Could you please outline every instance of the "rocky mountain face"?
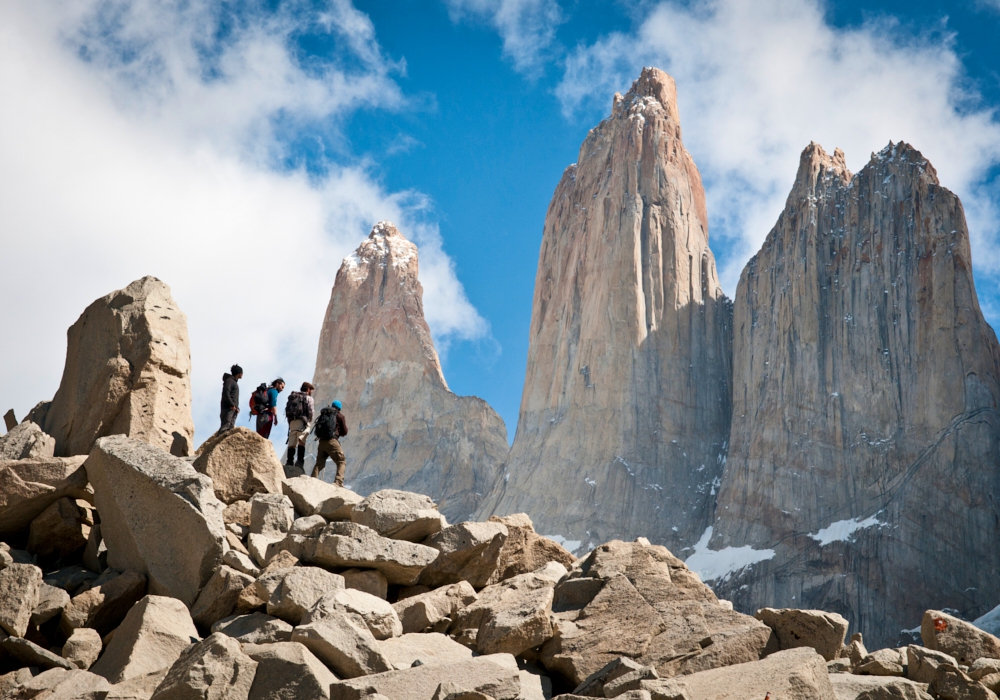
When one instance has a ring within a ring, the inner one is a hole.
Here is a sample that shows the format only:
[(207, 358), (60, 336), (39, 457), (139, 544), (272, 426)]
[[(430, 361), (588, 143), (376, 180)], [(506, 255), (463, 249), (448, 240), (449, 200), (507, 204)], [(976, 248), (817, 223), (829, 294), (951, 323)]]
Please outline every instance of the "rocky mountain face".
[(418, 279), (418, 249), (389, 222), (379, 222), (354, 254), (345, 259), (337, 275), (321, 333), (314, 380), (317, 408), (339, 398), (349, 425), (349, 435), (341, 442), (347, 458), (347, 480), (359, 493), (368, 494), (383, 488), (403, 488), (429, 494), (440, 502), (441, 511), (451, 519), (464, 519), (475, 511), (508, 451), (506, 427), (499, 415), (480, 398), (456, 396), (449, 390), (423, 312), (422, 287)]
[(879, 152), (856, 176), (847, 171), (841, 151), (830, 156), (814, 143), (803, 152), (795, 184), (777, 223), (742, 274), (734, 304), (733, 417), (728, 457), (709, 546), (715, 550), (748, 546), (765, 551), (753, 567), (712, 583), (742, 610), (781, 604), (837, 610), (878, 644), (895, 642), (927, 602), (971, 620), (1000, 602), (1000, 552), (997, 548), (1000, 482), (1000, 348), (979, 307), (973, 281), (968, 231), (959, 197), (940, 186), (933, 166), (913, 147), (901, 142)]
[(682, 142), (674, 81), (662, 71), (646, 68), (626, 95), (615, 95), (611, 116), (591, 131), (581, 147), (578, 162), (565, 170), (546, 215), (534, 296), (526, 377), (516, 437), (504, 470), (481, 513), (530, 512), (541, 531), (579, 543), (583, 552), (600, 540), (644, 534), (673, 547), (694, 542), (709, 523), (729, 433), (731, 306), (719, 287), (713, 254), (709, 248), (705, 197), (698, 170)]
[(88, 454), (98, 438), (110, 435), (125, 434), (165, 449), (176, 455), (188, 455), (195, 432), (191, 416), (190, 353), (186, 317), (172, 298), (169, 287), (158, 279), (147, 276), (92, 303), (69, 329), (66, 362), (59, 389), (51, 402), (43, 402), (28, 417), (55, 439), (55, 455), (62, 456)]

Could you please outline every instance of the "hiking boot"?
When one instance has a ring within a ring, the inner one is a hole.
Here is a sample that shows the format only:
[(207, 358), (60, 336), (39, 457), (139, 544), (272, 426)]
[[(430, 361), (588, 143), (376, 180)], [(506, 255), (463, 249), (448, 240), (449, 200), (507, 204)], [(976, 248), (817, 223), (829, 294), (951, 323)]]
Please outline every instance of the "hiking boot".
[[(297, 457), (295, 462), (295, 466), (300, 468), (304, 468), (305, 446), (297, 446)], [(290, 457), (292, 451), (290, 447), (289, 453)]]
[(291, 467), (293, 466), (293, 461), (295, 457), (295, 451), (296, 453), (295, 447), (289, 447), (287, 450), (287, 456), (286, 461), (284, 466)]

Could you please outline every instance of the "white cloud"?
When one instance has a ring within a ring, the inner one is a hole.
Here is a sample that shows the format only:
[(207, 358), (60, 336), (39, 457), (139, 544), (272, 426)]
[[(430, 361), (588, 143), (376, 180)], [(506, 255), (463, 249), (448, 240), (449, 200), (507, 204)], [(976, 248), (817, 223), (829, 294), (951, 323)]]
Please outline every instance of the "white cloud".
[(456, 22), (468, 17), (489, 23), (498, 33), (503, 41), (503, 54), (512, 60), (517, 70), (528, 75), (535, 75), (550, 52), (554, 41), (557, 27), (565, 20), (557, 0), (446, 0), (452, 20)]
[(556, 91), (568, 115), (597, 105), (606, 114), (612, 92), (626, 90), (643, 65), (655, 65), (671, 73), (677, 82), (685, 140), (705, 178), (715, 242), (723, 238), (729, 247), (720, 271), (727, 292), (732, 293), (745, 262), (756, 251), (782, 209), (797, 168), (799, 152), (811, 141), (844, 149), (850, 167), (856, 171), (891, 140), (905, 140), (921, 150), (936, 167), (943, 185), (960, 194), (967, 208), (977, 269), (1000, 273), (997, 237), (1000, 218), (996, 188), (984, 182), (990, 168), (1000, 162), (1000, 126), (993, 111), (977, 102), (977, 95), (966, 87), (962, 64), (946, 33), (914, 38), (888, 19), (845, 30), (828, 25), (818, 0), (697, 0), (692, 3), (662, 2), (653, 6), (632, 34), (611, 33), (589, 46), (580, 47), (567, 57), (565, 77)]
[[(0, 323), (0, 383), (3, 408), (15, 407), (20, 418), (36, 401), (51, 398), (62, 375), (66, 329), (92, 300), (149, 273), (166, 281), (188, 317), (192, 348), (195, 421), (201, 440), (215, 427), (221, 373), (236, 361), (246, 367), (248, 384), (282, 375), (293, 385), (312, 376), (320, 326), (340, 260), (354, 249), (375, 221), (389, 218), (421, 246), (421, 274), (429, 323), (437, 340), (483, 337), (489, 328), (468, 301), (419, 192), (387, 193), (364, 164), (330, 165), (324, 175), (280, 167), (296, 134), (320, 134), (335, 139), (342, 118), (357, 108), (397, 108), (406, 102), (391, 76), (400, 67), (383, 57), (369, 19), (345, 2), (330, 2), (326, 13), (304, 21), (287, 12), (268, 13), (253, 6), (236, 18), (218, 16), (218, 3), (90, 2), (0, 4), (0, 195)], [(296, 35), (308, 30), (338, 43), (339, 62), (301, 64), (293, 47)]]

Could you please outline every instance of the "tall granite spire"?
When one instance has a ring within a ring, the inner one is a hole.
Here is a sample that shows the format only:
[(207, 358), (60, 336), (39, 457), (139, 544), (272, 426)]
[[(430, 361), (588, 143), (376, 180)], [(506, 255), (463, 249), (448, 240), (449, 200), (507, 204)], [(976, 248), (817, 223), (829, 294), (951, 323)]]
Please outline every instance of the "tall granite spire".
[(914, 148), (902, 143), (886, 147), (853, 177), (839, 150), (831, 157), (813, 143), (803, 152), (797, 179), (778, 222), (741, 276), (734, 305), (733, 418), (728, 458), (710, 548), (746, 546), (771, 550), (771, 558), (712, 584), (744, 611), (765, 605), (839, 611), (877, 647), (913, 639), (898, 633), (918, 625), (924, 608), (953, 609), (970, 620), (1000, 601), (1000, 502), (1000, 348), (980, 310), (973, 282), (968, 233), (961, 201), (939, 183), (933, 166)]
[(624, 97), (616, 94), (611, 115), (590, 132), (581, 147), (578, 163), (568, 167), (555, 191), (545, 221), (535, 289), (526, 376), (516, 437), (506, 467), (480, 513), (529, 512), (539, 531), (582, 545), (618, 537), (649, 536), (677, 551), (694, 542), (709, 523), (729, 431), (731, 305), (721, 292), (709, 244), (705, 197), (698, 170), (682, 143), (674, 81), (664, 72), (647, 67)]
[(321, 334), (314, 378), (317, 408), (341, 399), (350, 433), (342, 442), (347, 459), (347, 481), (358, 493), (367, 494), (382, 488), (395, 488), (425, 493), (439, 502), (441, 511), (452, 521), (467, 518), (479, 504), (508, 451), (506, 429), (501, 418), (480, 398), (456, 396), (449, 390), (423, 312), (422, 287), (418, 279), (417, 247), (388, 222), (379, 222), (354, 254), (346, 258), (337, 274)]

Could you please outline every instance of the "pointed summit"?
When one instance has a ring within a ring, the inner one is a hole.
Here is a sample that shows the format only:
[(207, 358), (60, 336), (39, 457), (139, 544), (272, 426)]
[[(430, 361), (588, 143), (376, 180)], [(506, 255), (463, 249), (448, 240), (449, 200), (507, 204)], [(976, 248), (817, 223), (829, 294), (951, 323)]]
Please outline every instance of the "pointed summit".
[(704, 190), (698, 170), (681, 141), (674, 81), (664, 72), (647, 67), (625, 96), (615, 100), (611, 115), (590, 131), (581, 147), (578, 164), (567, 169), (555, 191), (545, 221), (535, 289), (526, 377), (516, 438), (507, 465), (480, 514), (528, 512), (541, 532), (559, 535), (585, 551), (588, 543), (648, 536), (676, 551), (695, 543), (708, 524), (729, 430), (730, 306), (720, 288), (708, 237)]
[(503, 420), (481, 398), (459, 397), (449, 391), (424, 313), (416, 247), (391, 222), (381, 221), (338, 270), (321, 334), (314, 378), (317, 406), (327, 405), (336, 398), (342, 401), (350, 432), (342, 443), (347, 459), (347, 482), (364, 495), (385, 487), (423, 492), (440, 502), (440, 510), (449, 518), (463, 518), (475, 510), (509, 449)]

